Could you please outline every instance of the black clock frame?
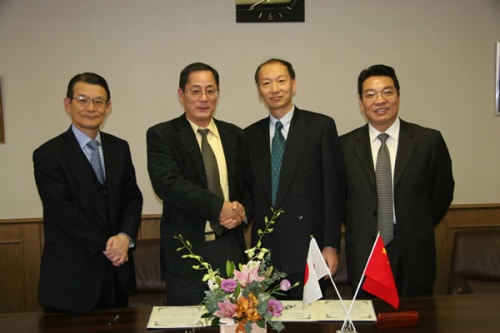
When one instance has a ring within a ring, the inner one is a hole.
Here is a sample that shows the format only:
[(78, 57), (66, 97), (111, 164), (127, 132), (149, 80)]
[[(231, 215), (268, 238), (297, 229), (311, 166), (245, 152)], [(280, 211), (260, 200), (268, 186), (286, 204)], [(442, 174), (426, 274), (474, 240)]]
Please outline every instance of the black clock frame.
[(257, 22), (264, 23), (297, 22), (305, 22), (305, 0), (293, 0), (287, 4), (282, 3), (280, 4), (260, 4), (251, 9), (252, 5), (236, 5), (236, 23), (253, 23)]

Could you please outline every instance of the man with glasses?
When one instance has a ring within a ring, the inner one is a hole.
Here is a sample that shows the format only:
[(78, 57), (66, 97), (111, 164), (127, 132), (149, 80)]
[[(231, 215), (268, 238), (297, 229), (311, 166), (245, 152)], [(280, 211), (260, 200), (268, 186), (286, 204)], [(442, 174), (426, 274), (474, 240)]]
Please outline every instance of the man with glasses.
[(46, 312), (86, 312), (97, 308), (124, 307), (128, 306), (128, 294), (136, 291), (135, 274), (131, 249), (135, 241), (140, 222), (143, 198), (136, 182), (135, 173), (128, 142), (99, 130), (111, 108), (110, 91), (105, 78), (93, 73), (82, 73), (73, 77), (69, 83), (64, 105), (73, 122), (69, 130), (42, 145), (33, 154), (35, 180), (43, 206), (45, 244), (41, 262), (39, 298)]
[[(385, 65), (374, 65), (362, 71), (358, 78), (358, 90), (360, 107), (368, 120), (367, 124), (342, 136), (341, 142), (346, 178), (346, 257), (350, 283), (354, 291), (358, 285), (378, 231), (384, 241), (398, 291), (400, 296), (411, 296), (432, 295), (436, 271), (436, 261), (434, 228), (444, 216), (453, 198), (454, 183), (450, 156), (444, 140), (440, 132), (403, 121), (398, 116), (400, 101), (400, 88), (398, 79), (393, 68)], [(387, 170), (387, 177), (382, 173)]]
[(197, 62), (187, 66), (181, 71), (178, 92), (178, 97), (184, 108), (184, 112), (180, 117), (153, 126), (147, 131), (148, 170), (154, 190), (163, 203), (163, 213), (161, 221), (161, 253), (162, 275), (165, 279), (167, 303), (171, 305), (196, 305), (202, 301), (207, 285), (201, 281), (205, 271), (195, 271), (192, 266), (197, 263), (193, 260), (180, 258), (184, 254), (176, 251), (182, 245), (174, 236), (181, 235), (192, 244), (192, 251), (225, 275), (226, 260), (231, 260), (237, 263), (245, 262), (244, 250), (243, 223), (250, 206), (245, 183), (246, 158), (245, 142), (243, 131), (234, 125), (213, 118), (219, 98), (219, 76), (217, 71), (209, 65)]

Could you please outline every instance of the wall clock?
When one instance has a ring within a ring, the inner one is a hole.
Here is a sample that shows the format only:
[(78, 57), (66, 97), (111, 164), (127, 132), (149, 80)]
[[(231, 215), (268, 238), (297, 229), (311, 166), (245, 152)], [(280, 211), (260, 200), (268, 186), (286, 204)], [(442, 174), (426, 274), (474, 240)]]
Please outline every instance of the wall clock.
[(304, 4), (305, 0), (235, 0), (236, 6), (236, 22), (242, 22), (246, 23), (251, 22), (260, 22), (264, 23), (277, 22), (305, 22), (305, 6)]

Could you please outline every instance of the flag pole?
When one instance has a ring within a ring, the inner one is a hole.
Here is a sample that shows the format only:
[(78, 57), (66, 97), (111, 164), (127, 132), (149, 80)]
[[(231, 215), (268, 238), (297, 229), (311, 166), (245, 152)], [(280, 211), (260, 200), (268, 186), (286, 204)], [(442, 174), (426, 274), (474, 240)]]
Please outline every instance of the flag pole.
[(351, 327), (355, 330), (354, 325), (351, 319), (350, 318), (349, 314), (343, 300), (335, 283), (331, 274), (329, 272), (329, 276), (332, 283), (336, 292), (343, 309), (346, 315), (346, 321), (349, 320), (350, 326)]
[[(369, 256), (367, 261), (358, 284), (354, 295), (349, 308), (346, 319), (345, 320), (341, 329), (341, 332), (343, 332), (350, 326), (346, 326), (347, 320), (350, 316), (351, 311), (360, 288), (369, 262), (373, 254), (377, 241), (380, 236), (380, 232), (379, 230), (376, 237)], [(349, 323), (352, 324), (352, 321)]]

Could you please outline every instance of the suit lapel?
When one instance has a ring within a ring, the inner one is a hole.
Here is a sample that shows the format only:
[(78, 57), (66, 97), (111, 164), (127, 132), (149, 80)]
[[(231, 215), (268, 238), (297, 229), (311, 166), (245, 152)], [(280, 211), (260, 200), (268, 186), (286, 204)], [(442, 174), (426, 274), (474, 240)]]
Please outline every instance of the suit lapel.
[[(290, 126), (288, 135), (286, 140), (285, 149), (282, 162), (280, 174), (280, 178), (276, 200), (276, 206), (278, 207), (287, 192), (289, 187), (293, 180), (295, 174), (300, 163), (306, 145), (309, 140), (308, 136), (310, 135), (308, 131), (305, 122), (301, 119), (303, 115), (301, 111), (296, 107), (294, 113)], [(270, 163), (266, 165), (270, 166)]]
[(253, 147), (250, 163), (261, 184), (263, 184), (262, 188), (264, 188), (266, 193), (265, 194), (268, 201), (271, 202), (271, 169), (270, 146), (269, 123), (269, 116), (259, 122), (257, 131), (259, 134), (252, 137)]
[(361, 166), (364, 171), (366, 176), (373, 187), (376, 187), (375, 172), (374, 170), (373, 159), (371, 151), (370, 137), (369, 136), (368, 125), (363, 126), (355, 138), (356, 142), (353, 149), (355, 158), (358, 160)]
[(101, 141), (103, 152), (105, 171), (106, 169), (106, 182), (109, 190), (111, 190), (116, 183), (114, 177), (114, 172), (111, 170), (116, 170), (115, 165), (117, 160), (115, 157), (116, 149), (114, 149), (112, 143), (105, 134), (101, 132)]
[(176, 130), (180, 141), (185, 148), (188, 153), (188, 156), (191, 158), (201, 180), (205, 187), (207, 187), (207, 183), (203, 160), (198, 142), (192, 128), (184, 113), (181, 117), (177, 118)]
[(413, 154), (415, 148), (415, 144), (413, 140), (415, 134), (407, 125), (407, 123), (400, 119), (400, 133), (399, 135), (397, 152), (395, 165), (394, 180), (394, 186), (395, 188)]
[(91, 188), (88, 184), (93, 184), (95, 181), (92, 169), (89, 162), (86, 157), (79, 145), (71, 129), (66, 133), (63, 151), (65, 156), (66, 164), (69, 170), (72, 175), (76, 180), (81, 188), (87, 190), (87, 191)]
[[(88, 193), (87, 197), (96, 199), (93, 202), (93, 206), (101, 217), (101, 221), (107, 221), (106, 211), (101, 200), (99, 200), (100, 196), (96, 183), (96, 178), (88, 160), (79, 145), (71, 129), (70, 129), (65, 137), (64, 152), (66, 161), (69, 171), (78, 184), (80, 189)], [(104, 144), (103, 145), (103, 152), (105, 151)], [(110, 170), (107, 166), (106, 171)]]
[(216, 125), (219, 133), (225, 159), (227, 171), (228, 184), (229, 190), (229, 198), (233, 197), (234, 184), (233, 184), (235, 168), (236, 158), (235, 160), (236, 152), (236, 146), (237, 142), (236, 139), (236, 135), (234, 131), (228, 131), (226, 127), (218, 121), (214, 119)]

